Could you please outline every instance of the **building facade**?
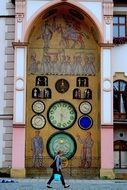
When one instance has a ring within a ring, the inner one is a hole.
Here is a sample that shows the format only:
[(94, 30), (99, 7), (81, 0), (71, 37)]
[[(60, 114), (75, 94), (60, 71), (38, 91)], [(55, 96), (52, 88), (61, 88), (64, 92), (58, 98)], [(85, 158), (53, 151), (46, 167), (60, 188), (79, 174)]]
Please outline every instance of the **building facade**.
[(30, 169), (36, 177), (36, 170), (48, 171), (48, 168), (58, 150), (62, 150), (63, 154), (63, 165), (67, 168), (79, 172), (83, 175), (83, 171), (93, 171), (98, 170), (101, 177), (105, 177), (114, 178), (127, 167), (127, 132), (126, 128), (127, 108), (126, 99), (127, 101), (126, 56), (126, 24), (127, 6), (126, 1), (98, 0), (77, 1), (73, 0), (55, 0), (51, 1), (39, 0), (17, 0), (13, 1), (7, 0), (2, 0), (0, 4), (3, 8), (0, 13), (1, 31), (0, 39), (1, 53), (1, 102), (0, 119), (1, 123), (0, 154), (0, 169), (8, 169), (12, 177), (26, 177)]

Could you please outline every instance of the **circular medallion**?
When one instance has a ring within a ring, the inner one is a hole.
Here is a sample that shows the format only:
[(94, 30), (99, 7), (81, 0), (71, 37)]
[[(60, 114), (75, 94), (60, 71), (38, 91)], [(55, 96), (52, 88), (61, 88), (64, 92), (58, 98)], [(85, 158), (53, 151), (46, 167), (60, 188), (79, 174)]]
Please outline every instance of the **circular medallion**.
[(92, 127), (93, 123), (93, 121), (91, 117), (86, 115), (87, 116), (81, 116), (78, 121), (79, 127), (84, 130), (86, 130)]
[(72, 104), (66, 101), (62, 100), (57, 102), (56, 102), (51, 105), (48, 111), (48, 119), (51, 125), (56, 128), (62, 130), (72, 127), (75, 122), (77, 118), (77, 114), (76, 110)]
[(76, 141), (75, 140), (73, 136), (67, 133), (62, 132), (58, 132), (54, 134), (48, 139), (47, 146), (47, 150), (49, 154), (53, 159), (58, 151), (59, 150), (61, 150), (63, 154), (63, 157), (66, 157), (68, 159), (72, 158), (74, 155), (76, 151), (77, 147)]
[(85, 101), (83, 102), (79, 105), (79, 109), (81, 113), (85, 114), (89, 114), (91, 111), (92, 110), (92, 106), (89, 102)]
[(63, 79), (59, 79), (56, 83), (55, 86), (56, 90), (61, 93), (63, 93), (67, 92), (67, 91), (69, 88), (69, 84), (67, 80)]
[(39, 100), (35, 101), (32, 105), (32, 109), (35, 113), (39, 113), (38, 114), (43, 112), (45, 109), (45, 105), (42, 101)]
[(31, 119), (31, 123), (32, 127), (34, 127), (36, 129), (40, 129), (44, 127), (46, 123), (46, 120), (44, 116), (40, 115), (34, 115)]

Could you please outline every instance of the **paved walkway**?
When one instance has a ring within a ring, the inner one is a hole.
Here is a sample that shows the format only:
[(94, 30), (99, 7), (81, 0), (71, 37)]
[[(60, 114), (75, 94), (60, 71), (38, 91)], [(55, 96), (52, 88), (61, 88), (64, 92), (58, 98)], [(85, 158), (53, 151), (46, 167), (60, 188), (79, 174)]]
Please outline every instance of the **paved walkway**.
[[(69, 190), (127, 190), (127, 180), (87, 180), (67, 179), (66, 182), (71, 185), (70, 186), (68, 189)], [(5, 178), (5, 182), (7, 183), (2, 183), (3, 178), (0, 178), (0, 190), (48, 190), (48, 188), (46, 188), (47, 178), (39, 179), (41, 178), (35, 179), (12, 179), (15, 182), (10, 182), (11, 179), (9, 177), (9, 179)], [(52, 190), (64, 190), (64, 189), (60, 182), (57, 182), (53, 181), (52, 184)]]

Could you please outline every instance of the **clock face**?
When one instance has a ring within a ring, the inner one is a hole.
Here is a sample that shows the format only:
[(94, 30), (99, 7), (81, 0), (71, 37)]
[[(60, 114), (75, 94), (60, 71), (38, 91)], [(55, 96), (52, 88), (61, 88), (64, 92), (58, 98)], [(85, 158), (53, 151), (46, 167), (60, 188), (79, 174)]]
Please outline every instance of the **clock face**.
[(34, 115), (31, 120), (31, 125), (36, 129), (40, 129), (44, 127), (46, 123), (46, 121), (44, 117), (45, 116), (39, 115)]
[(92, 106), (89, 102), (85, 101), (83, 102), (79, 105), (79, 109), (81, 113), (85, 114), (89, 114), (91, 111), (92, 110)]
[(39, 113), (38, 114), (43, 112), (45, 110), (45, 106), (43, 102), (39, 100), (35, 101), (32, 105), (32, 109), (35, 113)]
[(81, 116), (78, 121), (79, 127), (84, 130), (90, 129), (92, 127), (93, 123), (93, 121), (91, 117), (87, 115), (83, 115), (85, 116)]
[(77, 117), (77, 113), (76, 110), (72, 104), (66, 101), (62, 101), (64, 100), (53, 103), (50, 107), (48, 111), (48, 119), (51, 125), (56, 128), (59, 129), (63, 130), (68, 128), (72, 127), (75, 122)]
[(76, 141), (75, 140), (73, 136), (67, 133), (63, 132), (58, 132), (52, 135), (51, 136), (48, 140), (47, 145), (47, 150), (50, 156), (53, 158), (55, 157), (57, 152), (60, 150), (61, 150), (63, 154), (62, 156), (65, 158), (69, 159), (73, 157), (76, 151), (77, 147)]

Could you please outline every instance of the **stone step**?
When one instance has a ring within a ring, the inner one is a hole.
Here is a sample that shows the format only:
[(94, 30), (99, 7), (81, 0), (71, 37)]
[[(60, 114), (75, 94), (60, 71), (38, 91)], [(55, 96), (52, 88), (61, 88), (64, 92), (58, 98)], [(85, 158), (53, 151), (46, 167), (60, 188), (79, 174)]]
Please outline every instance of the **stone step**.
[[(63, 175), (67, 178), (72, 178), (70, 177), (75, 178), (99, 178), (100, 170), (99, 168), (88, 168), (90, 169), (82, 168), (63, 168), (62, 171)], [(50, 168), (28, 168), (27, 167), (26, 172), (27, 177), (37, 177), (50, 176), (52, 173), (52, 169)]]

